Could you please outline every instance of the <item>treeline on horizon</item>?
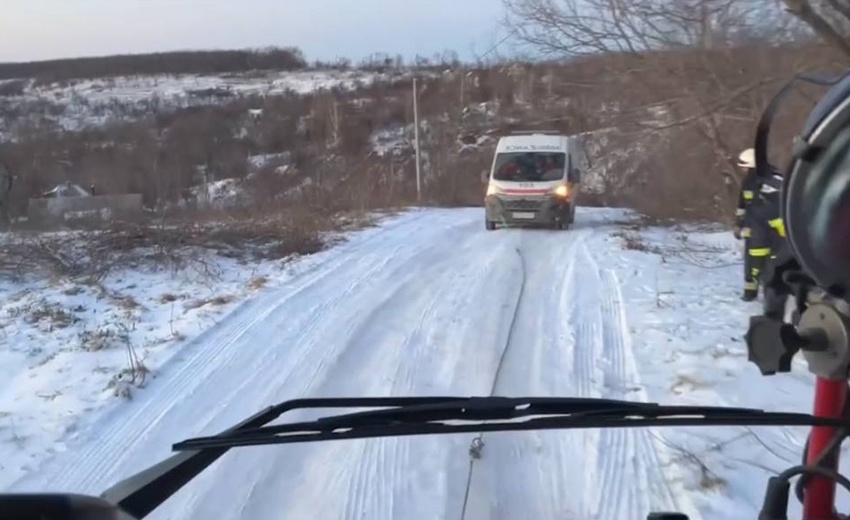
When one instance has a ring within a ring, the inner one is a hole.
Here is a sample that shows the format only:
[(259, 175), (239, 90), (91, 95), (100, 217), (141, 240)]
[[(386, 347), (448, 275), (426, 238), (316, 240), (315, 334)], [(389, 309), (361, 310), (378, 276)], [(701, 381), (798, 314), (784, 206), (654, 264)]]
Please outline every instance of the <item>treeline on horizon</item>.
[(130, 54), (11, 63), (0, 63), (0, 80), (13, 79), (35, 79), (42, 83), (113, 76), (175, 74), (216, 74), (241, 72), (253, 70), (298, 70), (308, 66), (301, 50), (293, 47), (283, 48), (273, 47), (257, 50), (179, 51), (143, 54)]
[[(461, 66), (462, 62), (455, 50), (446, 50), (427, 57), (419, 55), (407, 60), (400, 54), (393, 55), (383, 52), (376, 52), (364, 57), (356, 62), (350, 58), (340, 57), (333, 61), (316, 60), (309, 63), (302, 51), (296, 47), (269, 47), (256, 50), (169, 51), (160, 53), (128, 54), (22, 62), (0, 62), (0, 80), (33, 80), (38, 84), (78, 80), (124, 76), (148, 76), (159, 75), (243, 73), (253, 71), (293, 71), (311, 68), (345, 70), (356, 68), (362, 70), (382, 73), (390, 70), (411, 67), (421, 70), (439, 70)], [(17, 81), (6, 87), (20, 94), (25, 87), (24, 81)], [(485, 66), (483, 62), (469, 62), (474, 65)], [(495, 58), (488, 61), (490, 65), (500, 60)]]

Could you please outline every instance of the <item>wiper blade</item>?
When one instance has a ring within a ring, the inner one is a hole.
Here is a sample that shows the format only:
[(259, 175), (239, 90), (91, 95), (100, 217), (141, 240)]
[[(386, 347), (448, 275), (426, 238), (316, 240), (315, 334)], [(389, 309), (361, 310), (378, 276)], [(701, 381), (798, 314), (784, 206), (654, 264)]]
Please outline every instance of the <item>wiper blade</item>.
[(544, 397), (524, 398), (497, 397), (473, 397), (457, 401), (405, 406), (386, 409), (364, 411), (321, 418), (316, 421), (328, 427), (352, 427), (360, 425), (370, 425), (375, 426), (384, 423), (392, 424), (406, 422), (417, 423), (448, 420), (461, 420), (476, 421), (518, 418), (539, 415), (615, 413), (629, 411), (647, 411), (656, 409), (660, 406), (655, 403), (635, 402), (609, 399)]
[[(172, 446), (177, 451), (362, 438), (496, 431), (602, 428), (606, 427), (780, 425), (819, 426), (850, 426), (847, 421), (819, 418), (807, 414), (772, 412), (757, 409), (704, 406), (670, 406), (651, 403), (618, 400), (583, 398), (542, 398), (470, 397), (392, 406), (388, 408), (336, 415), (315, 420), (243, 429), (214, 436), (190, 439)], [(352, 406), (364, 406), (362, 400), (352, 399)]]
[[(755, 409), (694, 406), (665, 406), (654, 403), (584, 398), (554, 398), (446, 397), (331, 398), (301, 399), (287, 401), (265, 409), (232, 428), (214, 436), (191, 439), (174, 445), (173, 449), (179, 453), (112, 487), (101, 495), (137, 518), (142, 518), (161, 504), (231, 448), (242, 446), (381, 437), (471, 432), (536, 430), (619, 427), (744, 425), (782, 425), (850, 427), (846, 420), (818, 418), (807, 414), (773, 413)], [(337, 415), (316, 420), (276, 425), (268, 425), (282, 415), (294, 410), (320, 408), (372, 408), (367, 411)]]

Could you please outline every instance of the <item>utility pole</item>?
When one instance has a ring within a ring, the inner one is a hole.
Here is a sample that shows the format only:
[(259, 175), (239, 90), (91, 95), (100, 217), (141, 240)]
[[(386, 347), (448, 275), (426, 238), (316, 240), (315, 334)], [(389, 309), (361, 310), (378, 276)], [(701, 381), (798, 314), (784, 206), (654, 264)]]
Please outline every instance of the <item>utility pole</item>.
[(10, 204), (11, 198), (11, 192), (15, 178), (9, 169), (1, 159), (0, 161), (0, 230), (5, 230), (10, 228), (12, 223), (11, 218)]
[(415, 150), (416, 172), (417, 202), (421, 202), (421, 185), (420, 162), (420, 147), (419, 128), (418, 105), (418, 96), (417, 81), (415, 77), (413, 79), (413, 98), (414, 120), (415, 130), (414, 128)]

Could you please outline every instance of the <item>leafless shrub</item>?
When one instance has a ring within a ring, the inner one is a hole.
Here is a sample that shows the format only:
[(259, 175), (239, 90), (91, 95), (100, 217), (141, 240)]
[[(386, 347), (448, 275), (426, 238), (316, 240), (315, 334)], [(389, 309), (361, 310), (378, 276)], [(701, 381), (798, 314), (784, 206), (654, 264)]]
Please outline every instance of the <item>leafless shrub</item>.
[(118, 325), (118, 332), (117, 336), (123, 343), (126, 349), (128, 366), (117, 373), (110, 381), (106, 387), (113, 389), (113, 394), (117, 397), (122, 397), (126, 399), (132, 399), (132, 387), (142, 388), (146, 385), (147, 379), (151, 372), (145, 364), (142, 358), (138, 355), (130, 337), (130, 329), (126, 324), (122, 323)]
[(614, 235), (621, 239), (623, 249), (652, 253), (654, 254), (658, 254), (662, 251), (656, 246), (647, 244), (643, 236), (639, 233), (623, 229), (614, 233)]
[[(663, 438), (659, 439), (675, 452), (676, 456), (673, 462), (678, 465), (683, 463), (688, 463), (694, 466), (698, 469), (700, 477), (698, 483), (700, 489), (704, 491), (721, 491), (728, 486), (728, 482), (711, 470), (705, 462), (696, 454), (692, 451), (682, 446)], [(721, 445), (713, 448), (717, 450), (721, 449)], [(741, 437), (733, 439), (736, 440)]]
[(80, 320), (71, 310), (66, 308), (55, 302), (51, 302), (43, 298), (20, 306), (13, 307), (7, 310), (8, 316), (14, 318), (20, 318), (30, 324), (45, 323), (51, 330), (55, 328), (64, 329)]
[(634, 235), (630, 234), (623, 237), (624, 247), (625, 248), (630, 250), (634, 250), (646, 252), (648, 248), (639, 235)]
[(108, 327), (102, 327), (95, 330), (85, 330), (80, 333), (80, 345), (83, 350), (90, 351), (96, 351), (105, 350), (125, 344), (130, 341), (127, 334)]

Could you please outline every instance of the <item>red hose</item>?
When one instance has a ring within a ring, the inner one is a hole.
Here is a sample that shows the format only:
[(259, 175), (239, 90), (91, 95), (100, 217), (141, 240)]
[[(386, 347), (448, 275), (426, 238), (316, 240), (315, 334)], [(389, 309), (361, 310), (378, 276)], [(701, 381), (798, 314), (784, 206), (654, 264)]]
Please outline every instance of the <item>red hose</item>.
[[(803, 509), (803, 520), (835, 520), (837, 516), (835, 510), (836, 483), (831, 479), (816, 475), (807, 476)], [(818, 377), (816, 382), (813, 414), (818, 417), (839, 418), (843, 416), (844, 408), (847, 395), (847, 380), (831, 380)], [(836, 433), (836, 427), (813, 427), (809, 441), (807, 465), (814, 464), (828, 446)], [(838, 471), (838, 451), (833, 458), (828, 458), (823, 461), (825, 467)]]

